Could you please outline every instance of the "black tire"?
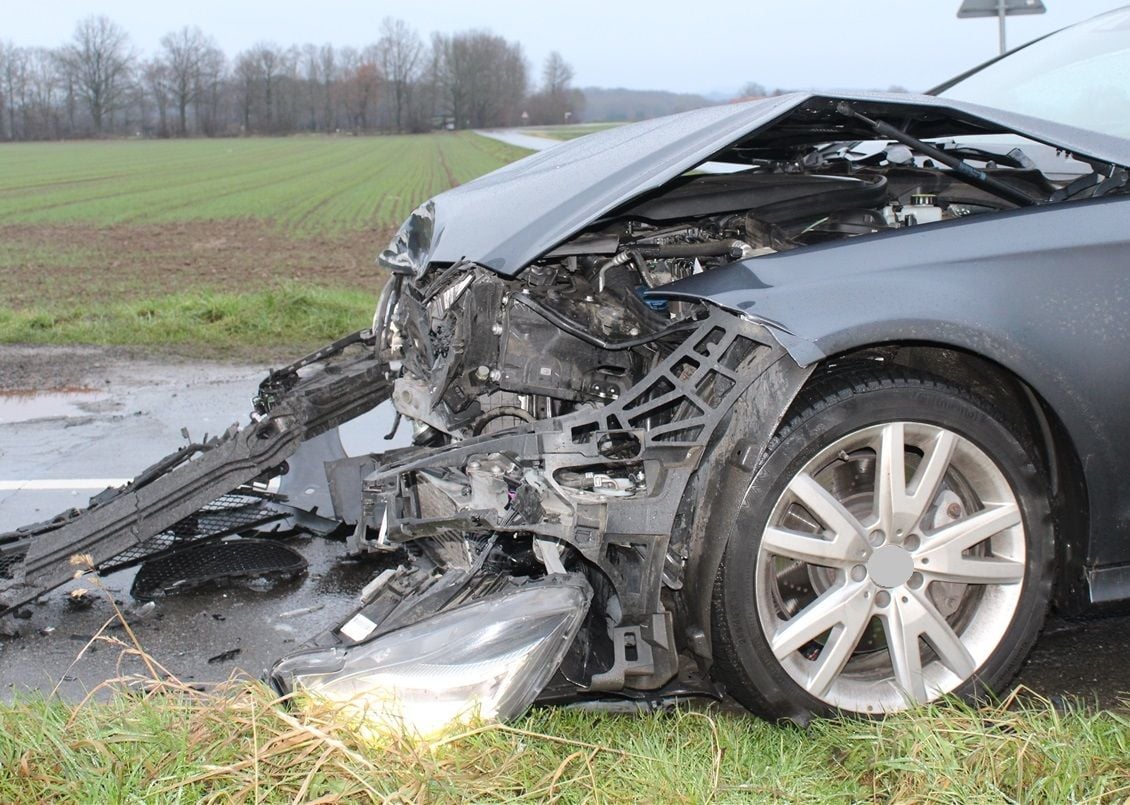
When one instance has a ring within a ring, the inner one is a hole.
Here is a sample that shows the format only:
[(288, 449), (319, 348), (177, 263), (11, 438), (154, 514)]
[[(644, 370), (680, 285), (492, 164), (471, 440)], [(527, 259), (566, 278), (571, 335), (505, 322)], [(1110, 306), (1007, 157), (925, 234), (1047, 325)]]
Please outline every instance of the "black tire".
[[(798, 721), (843, 713), (877, 715), (947, 694), (974, 700), (1005, 689), (1027, 655), (1043, 624), (1051, 595), (1053, 536), (1046, 488), (1029, 438), (978, 398), (930, 375), (888, 367), (867, 367), (827, 374), (812, 382), (788, 414), (743, 495), (716, 522), (733, 524), (711, 598), (714, 675), (739, 702), (764, 717)], [(881, 523), (905, 523), (921, 505), (924, 513), (897, 538), (866, 529), (865, 520), (887, 516)], [(982, 532), (973, 526), (976, 517), (988, 524), (1014, 522), (968, 550), (960, 546)], [(873, 507), (849, 522), (825, 502), (826, 492), (845, 509)], [(790, 647), (823, 626), (829, 617), (843, 620), (795, 650)], [(978, 507), (977, 486), (961, 473), (974, 477), (994, 500)], [(868, 455), (865, 440), (880, 439), (871, 456), (872, 489), (867, 488)], [(884, 486), (874, 478), (894, 477), (902, 469), (904, 499), (894, 483)], [(1003, 581), (964, 583), (983, 574), (1000, 574)], [(840, 524), (833, 529), (811, 512), (819, 510)], [(904, 552), (913, 566), (907, 579)], [(945, 625), (962, 644), (955, 648)], [(918, 623), (928, 624), (927, 632), (915, 633)], [(884, 459), (895, 471), (881, 473)], [(858, 553), (860, 532), (867, 544)], [(838, 563), (830, 571), (821, 562)]]

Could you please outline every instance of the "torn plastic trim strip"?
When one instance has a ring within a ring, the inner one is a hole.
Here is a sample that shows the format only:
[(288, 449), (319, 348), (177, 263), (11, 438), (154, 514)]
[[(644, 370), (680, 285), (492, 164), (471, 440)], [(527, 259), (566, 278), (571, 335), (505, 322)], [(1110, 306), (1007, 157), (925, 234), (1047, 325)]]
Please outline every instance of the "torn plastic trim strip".
[[(663, 285), (656, 288), (645, 291), (643, 295), (645, 299), (660, 299), (700, 303), (707, 304), (732, 313), (753, 324), (763, 328), (777, 343), (784, 348), (799, 367), (806, 368), (822, 361), (829, 357), (816, 343), (797, 334), (784, 324), (776, 320), (754, 314), (743, 308), (724, 304), (715, 299), (695, 294), (666, 290)], [(757, 293), (755, 288), (751, 293)]]
[(784, 325), (775, 320), (750, 314), (744, 311), (734, 310), (745, 319), (761, 326), (784, 348), (800, 368), (808, 368), (826, 359), (828, 355), (813, 342), (796, 334)]
[(298, 374), (300, 370), (339, 354), (353, 344), (364, 344), (376, 346), (372, 328), (354, 332), (337, 340), (326, 346), (314, 351), (278, 370), (270, 370), (267, 377), (260, 383), (259, 392), (253, 400), (253, 404), (257, 413), (265, 416), (276, 401), (267, 394), (288, 390), (298, 381)]

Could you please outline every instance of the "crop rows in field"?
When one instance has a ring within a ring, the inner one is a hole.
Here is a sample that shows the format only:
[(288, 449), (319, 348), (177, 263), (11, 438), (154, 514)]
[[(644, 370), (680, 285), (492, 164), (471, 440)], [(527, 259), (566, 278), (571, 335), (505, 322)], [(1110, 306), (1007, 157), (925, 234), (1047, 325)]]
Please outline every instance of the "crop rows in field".
[(310, 137), (172, 141), (118, 141), (0, 145), (0, 224), (140, 224), (184, 221), (253, 219), (269, 222), (291, 235), (332, 234), (398, 225), (421, 201), (456, 184), (463, 183), (522, 156), (524, 151), (469, 133), (379, 137)]

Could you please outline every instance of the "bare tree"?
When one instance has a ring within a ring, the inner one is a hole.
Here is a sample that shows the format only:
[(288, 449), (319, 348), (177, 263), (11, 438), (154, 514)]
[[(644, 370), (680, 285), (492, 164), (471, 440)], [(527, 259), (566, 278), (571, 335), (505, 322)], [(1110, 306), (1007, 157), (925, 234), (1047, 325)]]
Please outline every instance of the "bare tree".
[(391, 88), (395, 128), (398, 133), (404, 130), (405, 117), (410, 100), (411, 91), (419, 69), (423, 45), (417, 33), (402, 20), (386, 17), (381, 24), (381, 35), (377, 45), (381, 68), (385, 79)]
[(76, 79), (73, 71), (68, 68), (65, 55), (62, 49), (52, 51), (56, 75), (63, 91), (63, 102), (65, 107), (66, 131), (69, 136), (74, 136), (77, 132), (76, 118), (78, 114), (79, 98)]
[(204, 60), (209, 50), (215, 48), (215, 43), (198, 28), (185, 26), (179, 30), (165, 35), (161, 40), (161, 60), (165, 69), (166, 93), (177, 111), (177, 133), (182, 137), (188, 134), (187, 118), (189, 106), (195, 103), (201, 87), (200, 76)]
[(738, 97), (748, 99), (754, 99), (766, 97), (769, 93), (763, 84), (753, 81), (749, 81), (740, 89)]
[(14, 47), (11, 43), (0, 41), (0, 139), (14, 139), (11, 133), (5, 134), (5, 121), (9, 119), (9, 115), (10, 103), (5, 84), (4, 79), (10, 52)]
[(64, 132), (63, 111), (59, 103), (60, 87), (57, 53), (45, 48), (32, 48), (25, 51), (23, 93), (23, 123), (25, 130), (25, 137), (37, 139), (60, 138)]
[(175, 82), (171, 75), (171, 68), (166, 61), (159, 59), (154, 59), (145, 63), (141, 69), (142, 80), (156, 108), (158, 116), (157, 129), (157, 137), (169, 137), (168, 110), (170, 102), (170, 88), (175, 86)]
[(307, 118), (306, 127), (309, 131), (319, 131), (319, 110), (323, 104), (321, 96), (324, 90), (321, 73), (321, 64), (318, 47), (308, 43), (303, 46), (301, 51), (302, 73), (304, 88), (305, 110)]
[(273, 132), (280, 133), (292, 132), (299, 129), (302, 117), (303, 97), (303, 83), (299, 69), (301, 54), (299, 49), (293, 45), (279, 51), (279, 63), (277, 67), (274, 97), (274, 109)]
[(489, 83), (489, 103), (483, 107), (484, 111), (475, 126), (497, 125), (510, 126), (520, 123), (520, 116), (529, 88), (529, 69), (520, 43), (507, 41), (501, 37), (496, 37), (493, 47), (496, 70), (487, 75), (492, 79)]
[(255, 104), (257, 91), (260, 85), (259, 76), (259, 66), (254, 54), (250, 52), (244, 52), (238, 58), (235, 65), (233, 79), (233, 93), (236, 97), (236, 104), (239, 113), (240, 129), (243, 134), (250, 134), (252, 130), (252, 115)]
[(528, 85), (527, 67), (520, 45), (486, 31), (469, 31), (451, 35), (433, 34), (434, 68), (435, 78), (444, 111), (452, 116), (456, 128), (510, 125), (517, 122)]
[(557, 51), (553, 51), (547, 57), (542, 70), (542, 85), (539, 92), (530, 97), (529, 101), (531, 121), (535, 123), (562, 123), (576, 118), (577, 107), (583, 104), (583, 95), (570, 87), (574, 74), (573, 69)]
[(29, 93), (30, 66), (29, 49), (10, 47), (7, 51), (3, 66), (2, 82), (3, 86), (2, 90), (6, 100), (9, 135), (11, 139), (31, 139), (36, 136), (29, 125)]
[[(18, 63), (20, 56), (20, 50), (10, 43), (0, 42), (0, 121), (7, 120), (6, 139), (13, 140), (20, 138), (16, 126), (16, 86), (21, 72)], [(0, 134), (4, 130), (0, 128)]]
[(553, 51), (547, 56), (542, 73), (542, 90), (549, 96), (563, 96), (569, 92), (574, 75), (573, 69), (558, 51)]
[(301, 83), (297, 75), (298, 50), (294, 48), (282, 48), (272, 43), (260, 43), (241, 55), (236, 63), (234, 88), (244, 132), (279, 133), (292, 130), (301, 105), (297, 95)]
[(194, 26), (167, 33), (144, 62), (134, 54), (125, 32), (105, 17), (91, 16), (79, 22), (70, 41), (56, 49), (26, 48), (0, 42), (0, 138), (12, 140), (111, 134), (141, 134), (167, 136), (246, 134), (284, 134), (296, 131), (374, 130), (429, 131), (438, 125), (462, 128), (516, 124), (525, 109), (538, 112), (541, 122), (556, 122), (581, 107), (583, 96), (570, 86), (573, 71), (560, 55), (554, 52), (543, 68), (538, 95), (528, 95), (528, 67), (520, 45), (488, 31), (465, 31), (449, 35), (433, 34), (430, 48), (406, 22), (390, 17), (381, 22), (378, 41), (362, 49), (307, 45), (300, 47), (260, 43), (230, 61), (210, 37)]
[(434, 100), (434, 112), (437, 117), (450, 118), (452, 126), (456, 125), (462, 106), (462, 90), (457, 80), (457, 72), (452, 70), (452, 45), (450, 36), (434, 31), (431, 35), (431, 59), (428, 71), (428, 78)]
[(76, 26), (71, 43), (62, 49), (62, 61), (73, 77), (77, 94), (87, 106), (95, 134), (102, 133), (105, 123), (112, 118), (126, 96), (130, 81), (133, 58), (127, 33), (105, 16), (90, 16), (80, 21)]
[(437, 115), (439, 90), (436, 79), (436, 68), (437, 58), (432, 48), (426, 43), (422, 48), (416, 77), (412, 84), (407, 106), (405, 124), (406, 130), (419, 133), (431, 130), (435, 126)]
[(372, 113), (377, 105), (382, 78), (378, 64), (378, 54), (372, 45), (359, 52), (353, 48), (343, 48), (340, 52), (341, 73), (340, 82), (340, 98), (351, 127), (358, 131), (365, 131), (369, 129)]
[(227, 70), (227, 59), (218, 47), (208, 46), (202, 54), (196, 79), (197, 85), (194, 94), (194, 116), (199, 131), (209, 136), (219, 134), (223, 125), (221, 121), (221, 105), (226, 92)]
[(0, 133), (6, 132), (6, 139), (21, 140), (44, 139), (60, 136), (62, 132), (61, 107), (59, 103), (59, 82), (57, 76), (57, 62), (53, 53), (45, 48), (21, 48), (8, 45), (0, 48), (0, 109), (4, 110), (0, 122)]
[(272, 44), (263, 43), (258, 45), (253, 49), (252, 53), (262, 87), (263, 117), (260, 126), (261, 130), (270, 131), (274, 129), (276, 113), (277, 89), (283, 67), (283, 61), (281, 53), (278, 47)]
[(339, 69), (335, 51), (333, 46), (327, 43), (321, 47), (319, 54), (323, 87), (323, 128), (327, 131), (334, 131), (337, 127), (337, 104)]

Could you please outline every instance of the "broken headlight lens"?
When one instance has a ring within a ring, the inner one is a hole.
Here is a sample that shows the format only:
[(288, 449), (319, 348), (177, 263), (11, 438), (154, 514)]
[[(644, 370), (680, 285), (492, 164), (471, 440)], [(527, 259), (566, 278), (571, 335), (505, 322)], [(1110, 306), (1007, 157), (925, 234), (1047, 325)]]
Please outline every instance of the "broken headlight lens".
[[(358, 645), (310, 651), (280, 660), (271, 671), (271, 680), (282, 692), (297, 692), (318, 700), (345, 705), (368, 723), (426, 737), (437, 733), (447, 726), (475, 719), (506, 720), (517, 716), (531, 704), (555, 672), (576, 635), (587, 611), (591, 590), (581, 576), (562, 581), (531, 584), (516, 591), (455, 608)], [(355, 626), (357, 616), (346, 625)]]
[(378, 257), (378, 264), (396, 274), (422, 276), (426, 268), (432, 252), (435, 236), (435, 210), (433, 202), (429, 201), (416, 209), (401, 226), (386, 249)]

